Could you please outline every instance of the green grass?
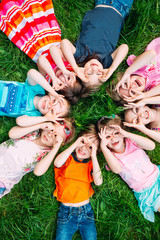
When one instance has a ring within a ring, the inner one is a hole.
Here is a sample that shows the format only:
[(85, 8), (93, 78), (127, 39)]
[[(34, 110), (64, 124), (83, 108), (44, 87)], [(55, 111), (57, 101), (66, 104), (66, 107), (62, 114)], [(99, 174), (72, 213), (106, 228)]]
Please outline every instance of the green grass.
[[(16, 185), (10, 193), (0, 200), (0, 239), (5, 240), (46, 240), (55, 239), (56, 224), (56, 220), (59, 203), (51, 196), (55, 187), (53, 167), (52, 165), (47, 172), (41, 177), (37, 177), (32, 173), (26, 175), (20, 183)], [(95, 193), (91, 201), (95, 214), (96, 225), (98, 234), (98, 240), (154, 240), (160, 239), (160, 215), (156, 213), (156, 220), (154, 224), (145, 220), (140, 212), (135, 198), (132, 192), (124, 182), (116, 175), (111, 172), (107, 172), (104, 167), (105, 163), (102, 153), (98, 158), (101, 166), (104, 182), (102, 186), (98, 187), (94, 187)], [(154, 0), (150, 1), (146, 0), (135, 0), (129, 16), (126, 21), (118, 44), (127, 43), (129, 46), (129, 54), (133, 53), (137, 55), (144, 51), (145, 48), (150, 41), (159, 36), (160, 31), (159, 18), (159, 0)], [(95, 122), (101, 116), (115, 113), (123, 115), (122, 108), (110, 99), (106, 94), (106, 88), (115, 76), (115, 74), (110, 81), (102, 86), (99, 91), (86, 99), (82, 99), (77, 105), (73, 106), (71, 115), (75, 117), (77, 133), (84, 128), (86, 124)], [(27, 72), (30, 68), (36, 68), (36, 65), (30, 59), (8, 40), (4, 34), (0, 32), (0, 77), (2, 80), (23, 81), (25, 80)], [(62, 30), (62, 37), (67, 38), (74, 42), (79, 34), (82, 19), (86, 11), (94, 7), (94, 0), (82, 0), (78, 1), (72, 0), (57, 0), (53, 1), (56, 15)], [(8, 139), (8, 132), (11, 127), (15, 125), (15, 119), (4, 117), (0, 117), (0, 141), (2, 142)], [(156, 149), (148, 153), (152, 161), (158, 165), (160, 162), (160, 145), (156, 143)], [(123, 70), (127, 67), (124, 61), (117, 71)], [(81, 239), (80, 234), (76, 233), (73, 238), (75, 240)]]

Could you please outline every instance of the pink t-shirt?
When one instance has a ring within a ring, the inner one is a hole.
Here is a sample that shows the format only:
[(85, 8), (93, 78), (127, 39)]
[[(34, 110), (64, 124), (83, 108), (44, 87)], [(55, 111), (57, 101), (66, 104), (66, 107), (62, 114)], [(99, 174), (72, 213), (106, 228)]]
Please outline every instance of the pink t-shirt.
[[(151, 41), (145, 50), (146, 51), (150, 49), (151, 49), (155, 50), (156, 54), (157, 54), (155, 58), (147, 65), (144, 66), (138, 70), (133, 73), (133, 74), (141, 76), (145, 78), (146, 80), (145, 91), (148, 91), (153, 88), (160, 84), (160, 38), (157, 38), (152, 41)], [(130, 55), (127, 60), (127, 64), (130, 66), (133, 62), (133, 59), (137, 56), (133, 55)]]
[(112, 152), (114, 155), (119, 161), (121, 165), (122, 169), (121, 173), (119, 174), (121, 177), (129, 186), (131, 188), (135, 191), (141, 191), (146, 188), (151, 186), (154, 182), (158, 173), (158, 167), (150, 161), (149, 157), (148, 156), (143, 149), (142, 149), (129, 139), (126, 139), (126, 148), (124, 153), (120, 154)]

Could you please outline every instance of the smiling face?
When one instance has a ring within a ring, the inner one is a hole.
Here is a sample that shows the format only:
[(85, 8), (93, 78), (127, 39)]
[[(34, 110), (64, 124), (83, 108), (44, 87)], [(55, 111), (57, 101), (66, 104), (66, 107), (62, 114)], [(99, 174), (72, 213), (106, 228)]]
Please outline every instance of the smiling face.
[(145, 106), (142, 108), (136, 108), (136, 112), (135, 113), (132, 109), (125, 111), (125, 121), (130, 123), (134, 123), (133, 122), (134, 119), (137, 124), (139, 121), (139, 117), (141, 117), (143, 124), (146, 125), (154, 121), (155, 119), (155, 117), (154, 110), (148, 107), (149, 106)]
[(58, 135), (62, 137), (64, 143), (66, 141), (67, 135), (65, 129), (65, 127), (64, 126), (59, 124), (60, 123), (56, 123), (56, 125), (54, 122), (53, 126), (54, 126), (53, 130), (47, 131), (48, 130), (43, 130), (41, 134), (41, 143), (44, 145), (49, 147), (54, 146), (56, 139), (56, 135)]
[(124, 138), (124, 137), (118, 130), (111, 128), (108, 127), (106, 130), (105, 135), (106, 133), (106, 139), (109, 140), (107, 147), (108, 146), (111, 150), (112, 148), (113, 152), (119, 153), (123, 153), (125, 149)]
[(103, 76), (103, 67), (101, 63), (96, 59), (93, 59), (89, 61), (85, 64), (84, 69), (84, 74), (88, 82), (84, 82), (84, 83), (86, 87), (99, 86), (102, 84), (101, 80)]
[(126, 84), (127, 89), (123, 89), (121, 86), (119, 89), (119, 95), (123, 100), (124, 96), (124, 95), (128, 97), (135, 95), (134, 89), (135, 90), (141, 92), (143, 92), (145, 89), (145, 80), (144, 78), (137, 75), (131, 75), (130, 80), (130, 85), (128, 88)]
[(39, 111), (43, 114), (41, 115), (46, 115), (49, 111), (49, 110), (53, 109), (53, 110), (56, 115), (60, 114), (60, 116), (66, 116), (68, 113), (70, 106), (67, 100), (61, 97), (55, 97), (49, 94), (50, 95), (46, 95), (39, 100), (38, 105), (38, 107)]
[(92, 149), (91, 144), (94, 143), (98, 149), (98, 142), (96, 138), (95, 139), (93, 138), (91, 139), (89, 135), (84, 134), (83, 137), (85, 137), (85, 142), (83, 142), (75, 149), (76, 157), (80, 160), (82, 160), (90, 158), (91, 156)]

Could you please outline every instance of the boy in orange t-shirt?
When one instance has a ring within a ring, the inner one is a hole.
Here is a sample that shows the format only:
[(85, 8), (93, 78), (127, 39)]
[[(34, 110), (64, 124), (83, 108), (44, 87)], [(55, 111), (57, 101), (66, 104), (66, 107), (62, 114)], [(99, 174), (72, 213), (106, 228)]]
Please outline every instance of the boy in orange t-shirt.
[(77, 230), (79, 230), (82, 237), (82, 239), (93, 240), (97, 240), (97, 235), (94, 218), (94, 214), (90, 202), (89, 204), (89, 199), (93, 194), (94, 192), (91, 185), (92, 180), (97, 185), (102, 185), (102, 180), (101, 171), (99, 165), (96, 155), (99, 144), (98, 137), (94, 125), (90, 125), (89, 130), (83, 132), (79, 138), (68, 148), (64, 151), (58, 155), (54, 162), (55, 166), (55, 176), (56, 188), (54, 192), (54, 196), (58, 198), (56, 199), (61, 202), (58, 215), (57, 226), (56, 240), (67, 240), (72, 239), (72, 237)]

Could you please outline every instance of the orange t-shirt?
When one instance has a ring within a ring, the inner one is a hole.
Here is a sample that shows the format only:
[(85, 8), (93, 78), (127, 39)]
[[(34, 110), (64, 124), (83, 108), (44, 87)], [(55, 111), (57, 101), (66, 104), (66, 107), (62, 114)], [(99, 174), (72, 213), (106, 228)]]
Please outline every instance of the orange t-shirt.
[(66, 161), (64, 165), (59, 168), (55, 167), (54, 172), (55, 170), (55, 178), (56, 188), (54, 192), (54, 196), (56, 197), (58, 201), (65, 203), (78, 203), (87, 200), (93, 195), (94, 191), (91, 185), (92, 180), (93, 182), (92, 171), (93, 167), (92, 165), (92, 161), (88, 159), (84, 160), (81, 163), (74, 155), (70, 155), (68, 159)]

